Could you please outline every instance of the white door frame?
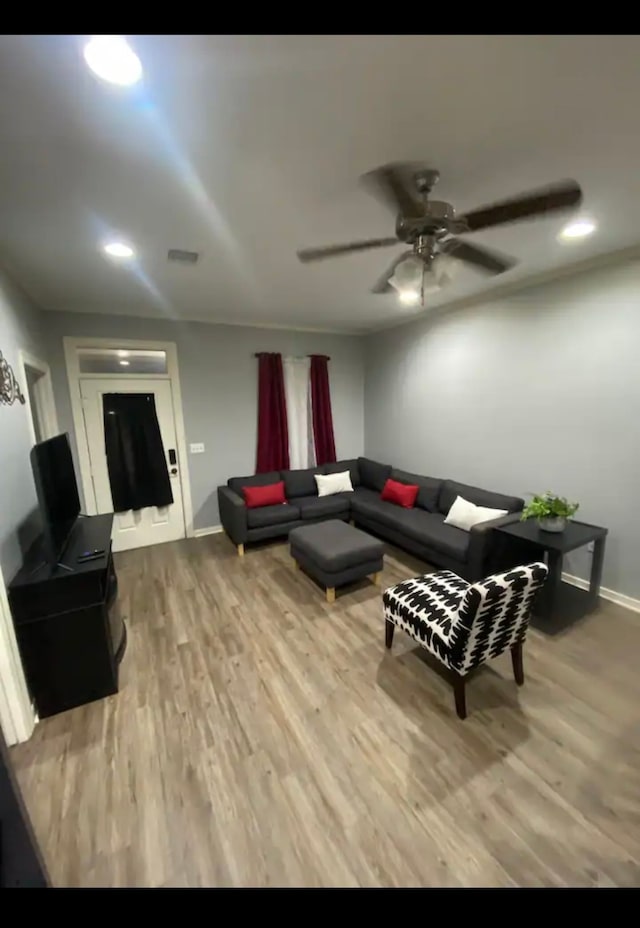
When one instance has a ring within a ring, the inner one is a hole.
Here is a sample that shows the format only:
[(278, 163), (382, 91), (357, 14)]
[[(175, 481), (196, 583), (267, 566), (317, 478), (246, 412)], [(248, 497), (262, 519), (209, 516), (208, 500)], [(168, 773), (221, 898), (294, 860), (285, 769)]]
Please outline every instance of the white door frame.
[[(91, 472), (91, 468), (80, 386), (80, 378), (109, 379), (117, 380), (122, 378), (122, 374), (80, 374), (78, 348), (131, 349), (165, 350), (167, 359), (167, 375), (155, 375), (156, 379), (170, 380), (172, 388), (173, 410), (176, 429), (176, 437), (179, 462), (179, 471), (183, 502), (186, 536), (194, 537), (193, 514), (189, 470), (178, 362), (177, 346), (174, 342), (152, 341), (136, 339), (101, 338), (87, 337), (83, 338), (65, 336), (63, 340), (68, 381), (81, 481), (87, 514), (97, 514), (97, 507)], [(154, 375), (145, 374), (144, 379), (154, 379)]]
[[(12, 744), (28, 740), (33, 732), (37, 719), (28, 690), (8, 601), (4, 578), (0, 570), (0, 722), (6, 742)], [(43, 437), (49, 438), (59, 433), (50, 369), (48, 364), (25, 350), (18, 350), (18, 367), (23, 385), (29, 432), (34, 445), (36, 441), (30, 397), (27, 387), (26, 366), (36, 369), (43, 375), (38, 382), (41, 386), (39, 397)]]
[(27, 687), (12, 619), (9, 607), (4, 579), (0, 570), (0, 723), (6, 742), (12, 744), (28, 740), (33, 732), (36, 721), (36, 717)]
[(38, 380), (39, 394), (39, 411), (43, 428), (43, 439), (47, 439), (59, 434), (59, 430), (50, 368), (47, 363), (26, 351), (19, 350), (19, 368), (21, 372), (28, 415), (28, 421), (31, 438), (35, 445), (36, 437), (33, 425), (33, 412), (30, 393), (27, 387), (27, 379), (26, 366), (38, 370), (43, 376)]

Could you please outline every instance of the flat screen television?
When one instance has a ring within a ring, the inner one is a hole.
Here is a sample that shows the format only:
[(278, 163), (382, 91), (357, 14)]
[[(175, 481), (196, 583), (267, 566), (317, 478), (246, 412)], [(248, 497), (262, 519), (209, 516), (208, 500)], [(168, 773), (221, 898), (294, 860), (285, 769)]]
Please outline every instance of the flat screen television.
[(64, 433), (48, 440), (38, 443), (32, 448), (30, 456), (37, 495), (42, 517), (45, 548), (45, 555), (50, 564), (55, 565), (59, 562), (80, 511), (79, 498), (68, 433)]

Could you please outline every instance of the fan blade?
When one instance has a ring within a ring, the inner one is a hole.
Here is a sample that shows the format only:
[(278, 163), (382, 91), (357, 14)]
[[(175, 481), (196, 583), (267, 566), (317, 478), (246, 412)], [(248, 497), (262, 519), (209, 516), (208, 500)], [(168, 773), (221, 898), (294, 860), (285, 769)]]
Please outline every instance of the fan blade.
[(412, 175), (412, 166), (401, 163), (391, 163), (372, 170), (361, 177), (361, 181), (367, 189), (389, 206), (395, 214), (400, 213), (408, 217), (420, 217), (424, 211), (421, 203), (413, 194), (409, 185), (409, 179)]
[(319, 260), (353, 252), (357, 252), (374, 248), (391, 246), (398, 243), (397, 237), (388, 237), (349, 243), (341, 245), (337, 245), (315, 248), (304, 249), (297, 252), (298, 259), (304, 263)]
[(510, 257), (477, 245), (468, 243), (456, 238), (452, 238), (443, 243), (440, 247), (440, 252), (471, 264), (485, 271), (495, 274), (499, 274), (508, 270), (517, 263), (515, 259)]
[(385, 273), (379, 278), (371, 289), (371, 293), (380, 294), (391, 292), (393, 289), (389, 282), (390, 279), (393, 275), (397, 266), (408, 256), (413, 254), (412, 250), (404, 252), (394, 260)]
[(501, 224), (513, 222), (566, 209), (579, 204), (583, 198), (580, 186), (574, 180), (569, 180), (485, 207), (480, 208), (457, 218), (467, 225), (470, 232)]

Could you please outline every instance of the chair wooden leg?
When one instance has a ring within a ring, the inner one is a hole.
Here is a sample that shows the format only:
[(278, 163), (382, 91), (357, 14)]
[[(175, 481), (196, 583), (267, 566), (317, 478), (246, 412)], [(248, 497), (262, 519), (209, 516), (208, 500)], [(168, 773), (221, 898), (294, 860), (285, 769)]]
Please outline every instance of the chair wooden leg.
[(457, 714), (460, 719), (465, 719), (467, 715), (466, 706), (465, 677), (454, 672), (452, 681), (453, 685), (456, 710)]
[(514, 676), (516, 682), (520, 687), (524, 683), (523, 660), (523, 642), (518, 642), (511, 647), (511, 653)]
[(387, 649), (391, 649), (392, 645), (395, 627), (394, 623), (387, 618), (385, 621), (385, 644)]

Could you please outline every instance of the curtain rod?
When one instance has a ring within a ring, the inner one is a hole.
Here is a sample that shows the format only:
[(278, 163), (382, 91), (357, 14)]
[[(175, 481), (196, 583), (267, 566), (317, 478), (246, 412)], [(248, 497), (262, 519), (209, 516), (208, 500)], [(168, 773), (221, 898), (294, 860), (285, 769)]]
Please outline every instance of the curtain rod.
[[(285, 355), (285, 357), (301, 357), (299, 358), (305, 357), (314, 358), (312, 357), (323, 358), (327, 360), (327, 361), (331, 360), (331, 357), (326, 355), (320, 355), (311, 354), (303, 356), (291, 356)], [(256, 352), (253, 356), (257, 358), (264, 355), (273, 354), (277, 354), (272, 352)]]

